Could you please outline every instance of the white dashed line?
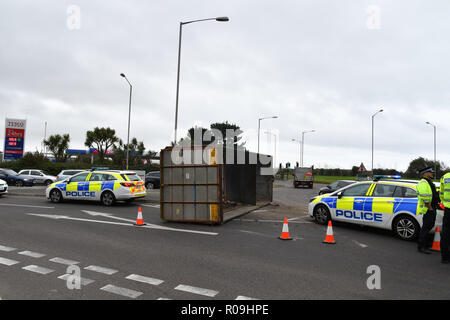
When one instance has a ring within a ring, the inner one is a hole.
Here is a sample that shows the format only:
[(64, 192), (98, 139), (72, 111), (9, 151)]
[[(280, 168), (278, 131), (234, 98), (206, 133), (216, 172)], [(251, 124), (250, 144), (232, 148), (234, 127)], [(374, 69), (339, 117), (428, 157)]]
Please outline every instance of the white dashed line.
[(41, 267), (34, 265), (30, 265), (28, 266), (22, 268), (22, 269), (36, 273), (42, 274), (44, 275), (48, 274), (52, 272), (54, 272), (54, 270), (42, 267)]
[(170, 300), (172, 299), (164, 298), (161, 297), (156, 300)]
[(79, 264), (79, 262), (71, 260), (61, 258), (57, 257), (54, 257), (56, 258), (49, 259), (49, 261), (61, 264), (68, 265), (74, 265)]
[(239, 296), (234, 300), (259, 300), (254, 298), (243, 296)]
[(142, 204), (142, 206), (154, 208), (160, 208), (160, 205), (159, 204), (155, 205), (147, 204)]
[(0, 251), (9, 252), (16, 250), (16, 248), (13, 248), (5, 246), (0, 245)]
[(98, 266), (94, 266), (93, 265), (86, 267), (83, 269), (92, 271), (109, 275), (111, 275), (118, 272), (118, 270), (111, 269), (103, 267)]
[(23, 252), (18, 252), (18, 254), (27, 256), (35, 258), (40, 258), (45, 256), (45, 254), (37, 253), (38, 252), (26, 251), (21, 251)]
[(119, 287), (109, 284), (99, 289), (110, 293), (111, 293), (127, 297), (135, 299), (136, 298), (143, 294), (144, 293), (133, 290), (125, 288)]
[(179, 285), (174, 289), (177, 290), (192, 293), (205, 296), (212, 297), (216, 296), (219, 292), (217, 291), (206, 289), (195, 287), (190, 286), (186, 285)]
[(0, 264), (8, 266), (11, 266), (16, 264), (20, 262), (13, 260), (5, 258), (1, 258), (0, 256)]
[(132, 274), (126, 277), (126, 279), (132, 280), (153, 285), (157, 285), (156, 286), (164, 282), (163, 280), (156, 279), (148, 277), (142, 276), (136, 274)]
[[(84, 278), (79, 279), (81, 280), (81, 285), (85, 286), (94, 282), (96, 281), (90, 279)], [(68, 274), (65, 274), (57, 278), (60, 279), (67, 281), (67, 279), (72, 275)]]

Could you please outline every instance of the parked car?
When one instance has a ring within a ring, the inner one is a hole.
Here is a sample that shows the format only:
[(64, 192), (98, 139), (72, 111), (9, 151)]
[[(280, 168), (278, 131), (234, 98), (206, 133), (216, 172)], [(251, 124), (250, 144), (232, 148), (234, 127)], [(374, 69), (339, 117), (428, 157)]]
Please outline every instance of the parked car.
[(19, 175), (25, 175), (33, 177), (35, 180), (35, 184), (41, 184), (48, 185), (56, 181), (56, 177), (54, 176), (49, 175), (45, 174), (42, 170), (26, 169), (19, 171)]
[(319, 195), (330, 193), (331, 193), (339, 189), (349, 185), (356, 182), (357, 181), (347, 180), (337, 180), (330, 184), (325, 187), (322, 187), (319, 191)]
[(73, 177), (72, 176), (85, 171), (87, 170), (78, 169), (74, 169), (72, 170), (62, 170), (56, 177), (56, 181), (61, 181), (67, 178)]
[(0, 180), (0, 196), (7, 193), (8, 191), (8, 186), (6, 181), (2, 180)]
[(160, 171), (154, 171), (146, 174), (145, 179), (145, 185), (147, 189), (159, 189), (160, 187)]
[(33, 186), (34, 184), (34, 178), (30, 176), (20, 175), (16, 172), (13, 170), (4, 168), (0, 168), (0, 179), (6, 181), (8, 185), (13, 186), (21, 187), (24, 186)]
[(98, 201), (107, 206), (111, 206), (117, 201), (123, 201), (130, 202), (136, 199), (146, 197), (146, 190), (144, 186), (144, 182), (136, 173), (128, 171), (108, 170), (92, 170), (90, 171), (84, 171), (61, 182), (56, 182), (48, 186), (46, 190), (46, 197), (52, 202), (57, 203), (66, 200), (89, 200)]

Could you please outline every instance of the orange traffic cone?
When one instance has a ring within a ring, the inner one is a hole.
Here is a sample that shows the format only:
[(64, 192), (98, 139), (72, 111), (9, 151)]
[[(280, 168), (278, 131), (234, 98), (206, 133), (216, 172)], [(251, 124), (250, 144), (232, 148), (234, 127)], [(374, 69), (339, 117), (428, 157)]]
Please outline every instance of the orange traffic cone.
[(288, 227), (288, 223), (286, 218), (284, 218), (284, 221), (281, 236), (280, 235), (279, 239), (284, 240), (292, 240), (292, 238), (290, 238), (289, 233)]
[(437, 225), (434, 237), (433, 244), (431, 248), (432, 251), (440, 251), (440, 230), (438, 226)]
[(332, 228), (332, 224), (331, 220), (329, 220), (327, 230), (326, 237), (323, 243), (334, 244), (336, 243), (334, 239), (333, 231)]
[(140, 226), (142, 226), (146, 224), (143, 222), (142, 211), (141, 207), (139, 207), (138, 212), (137, 220), (135, 224), (133, 225)]

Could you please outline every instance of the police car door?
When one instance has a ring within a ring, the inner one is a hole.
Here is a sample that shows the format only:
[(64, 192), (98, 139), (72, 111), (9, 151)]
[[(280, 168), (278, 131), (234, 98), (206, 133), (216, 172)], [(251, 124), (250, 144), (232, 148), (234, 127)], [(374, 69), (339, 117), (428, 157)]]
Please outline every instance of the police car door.
[(391, 221), (394, 213), (394, 205), (395, 203), (394, 192), (396, 188), (396, 185), (387, 184), (378, 182), (375, 187), (372, 193), (372, 211), (373, 219), (371, 222), (371, 224), (377, 227), (381, 227), (386, 226), (389, 221)]
[(334, 219), (353, 223), (362, 223), (364, 219), (364, 211), (368, 192), (372, 185), (372, 183), (358, 183), (347, 188), (343, 190), (337, 200), (336, 207), (334, 211)]
[(83, 199), (83, 192), (85, 191), (87, 182), (86, 183), (86, 179), (90, 173), (89, 172), (85, 172), (73, 176), (69, 180), (66, 187), (66, 191), (65, 191), (63, 196), (64, 198), (73, 199)]
[(89, 196), (89, 200), (100, 200), (100, 197), (102, 189), (102, 184), (104, 180), (105, 182), (105, 174), (93, 172), (90, 177), (89, 180), (89, 192), (90, 192)]

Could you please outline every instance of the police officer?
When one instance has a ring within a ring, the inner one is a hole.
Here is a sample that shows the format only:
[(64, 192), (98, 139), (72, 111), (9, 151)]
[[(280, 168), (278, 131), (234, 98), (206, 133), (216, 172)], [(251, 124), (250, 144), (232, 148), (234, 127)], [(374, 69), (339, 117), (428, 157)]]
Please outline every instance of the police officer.
[(445, 208), (444, 209), (444, 214), (442, 226), (440, 247), (441, 251), (441, 262), (446, 264), (450, 262), (450, 253), (449, 249), (450, 241), (450, 173), (446, 173), (440, 180), (440, 198), (441, 202)]
[(417, 188), (419, 203), (419, 214), (423, 214), (423, 222), (422, 227), (420, 231), (418, 242), (418, 251), (422, 253), (428, 254), (432, 253), (426, 247), (426, 239), (428, 234), (435, 225), (436, 215), (436, 210), (440, 200), (439, 195), (436, 190), (435, 186), (431, 178), (433, 177), (434, 171), (431, 167), (427, 167), (420, 170), (419, 169), (419, 173), (422, 178), (418, 184)]

